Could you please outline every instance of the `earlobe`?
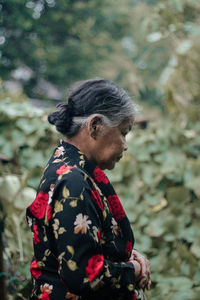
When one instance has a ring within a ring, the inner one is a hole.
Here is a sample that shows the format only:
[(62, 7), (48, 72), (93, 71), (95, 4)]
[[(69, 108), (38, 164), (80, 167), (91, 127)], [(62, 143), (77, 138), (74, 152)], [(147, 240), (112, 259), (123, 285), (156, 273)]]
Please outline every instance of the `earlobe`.
[(91, 135), (92, 138), (96, 140), (96, 133), (94, 132), (92, 132)]
[(89, 126), (90, 134), (93, 139), (96, 139), (101, 129), (102, 125), (102, 119), (98, 116), (94, 116), (91, 120)]

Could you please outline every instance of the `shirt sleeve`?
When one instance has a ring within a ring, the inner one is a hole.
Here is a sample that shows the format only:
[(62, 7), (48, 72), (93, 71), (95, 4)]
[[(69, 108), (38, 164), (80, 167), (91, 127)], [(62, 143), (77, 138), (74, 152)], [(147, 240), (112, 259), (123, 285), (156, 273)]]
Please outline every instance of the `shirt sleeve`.
[(104, 288), (118, 291), (122, 290), (129, 293), (134, 291), (135, 279), (134, 267), (132, 263), (124, 262), (112, 262), (104, 257), (99, 238), (101, 230), (101, 222), (99, 214), (99, 208), (91, 198), (91, 191), (83, 178), (83, 175), (73, 171), (66, 179), (62, 179), (56, 187), (54, 194), (54, 205), (52, 219), (52, 224), (53, 232), (56, 243), (58, 262), (59, 260), (59, 273), (62, 281), (66, 286), (70, 292), (79, 295), (83, 295), (88, 293), (97, 291)]

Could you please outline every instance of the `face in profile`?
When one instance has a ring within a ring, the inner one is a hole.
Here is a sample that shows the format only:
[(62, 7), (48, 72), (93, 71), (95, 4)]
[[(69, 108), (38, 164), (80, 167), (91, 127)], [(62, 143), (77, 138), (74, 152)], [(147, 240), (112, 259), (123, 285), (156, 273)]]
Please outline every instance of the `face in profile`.
[(93, 151), (92, 159), (102, 170), (106, 169), (110, 170), (114, 168), (116, 163), (122, 158), (123, 154), (123, 152), (127, 150), (128, 149), (126, 141), (126, 136), (131, 129), (133, 125), (133, 120), (124, 120), (119, 126), (113, 127), (104, 127), (104, 128), (101, 133), (100, 131), (98, 134), (95, 141), (95, 147)]

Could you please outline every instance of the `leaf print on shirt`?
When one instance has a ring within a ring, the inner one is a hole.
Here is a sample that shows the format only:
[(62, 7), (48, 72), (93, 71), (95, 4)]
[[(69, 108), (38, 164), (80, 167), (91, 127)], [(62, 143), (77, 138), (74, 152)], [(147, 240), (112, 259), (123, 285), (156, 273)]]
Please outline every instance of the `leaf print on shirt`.
[(70, 194), (69, 189), (66, 188), (66, 185), (63, 189), (62, 194), (65, 199), (67, 199), (68, 198)]
[(67, 299), (74, 300), (78, 300), (78, 296), (69, 292), (68, 291), (65, 297)]
[(84, 156), (80, 151), (79, 153), (81, 154), (80, 157), (79, 165), (80, 165), (83, 169), (85, 164)]
[(82, 213), (81, 213), (76, 216), (76, 221), (75, 219), (74, 225), (76, 225), (74, 229), (74, 233), (77, 234), (80, 232), (83, 234), (86, 234), (87, 230), (88, 228), (89, 230), (89, 225), (92, 223), (91, 220), (88, 220), (89, 217), (86, 215), (83, 216)]
[(98, 242), (98, 235), (97, 237), (98, 228), (95, 226), (92, 227), (94, 239)]
[(48, 225), (49, 223), (50, 218), (51, 220), (52, 214), (52, 206), (51, 205), (47, 205), (47, 207), (45, 215), (45, 225)]
[(58, 239), (58, 235), (62, 234), (67, 231), (66, 230), (64, 227), (59, 227), (60, 223), (59, 225), (59, 221), (58, 219), (54, 219), (54, 222), (52, 226), (53, 226), (53, 231), (56, 239)]
[(120, 283), (119, 285), (120, 280), (120, 276), (117, 278), (113, 277), (111, 280), (112, 286), (113, 288), (120, 289)]
[(63, 205), (60, 201), (56, 200), (54, 207), (54, 213), (58, 213), (62, 211), (63, 211)]
[(67, 245), (66, 247), (68, 251), (72, 256), (72, 258), (74, 254), (74, 250), (73, 246)]
[(77, 202), (78, 200), (77, 199), (75, 200), (70, 201), (69, 205), (72, 207), (77, 207)]
[(100, 230), (95, 226), (92, 227), (94, 239), (99, 243), (101, 239), (101, 230)]
[(70, 259), (66, 262), (68, 267), (71, 271), (74, 271), (78, 269), (76, 262)]
[(104, 285), (104, 282), (102, 280), (104, 276), (102, 274), (99, 279), (97, 276), (97, 278), (93, 280), (90, 284), (91, 288), (96, 291), (97, 290), (101, 287), (105, 286)]
[(115, 235), (119, 235), (121, 232), (121, 230), (114, 218), (112, 216), (112, 227), (111, 225), (112, 230)]

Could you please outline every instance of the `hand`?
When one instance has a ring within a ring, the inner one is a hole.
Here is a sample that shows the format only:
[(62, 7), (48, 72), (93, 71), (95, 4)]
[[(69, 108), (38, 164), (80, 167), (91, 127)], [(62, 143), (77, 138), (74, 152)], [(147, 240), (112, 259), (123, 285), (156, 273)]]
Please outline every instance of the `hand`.
[(141, 254), (137, 251), (138, 250), (133, 249), (130, 260), (135, 261), (136, 261), (140, 264), (141, 268), (141, 272), (139, 282), (139, 287), (141, 288), (145, 288), (150, 289), (151, 283), (150, 265), (149, 261)]
[(141, 272), (141, 267), (139, 263), (135, 260), (131, 260), (128, 262), (131, 262), (134, 266), (136, 280), (139, 280)]

